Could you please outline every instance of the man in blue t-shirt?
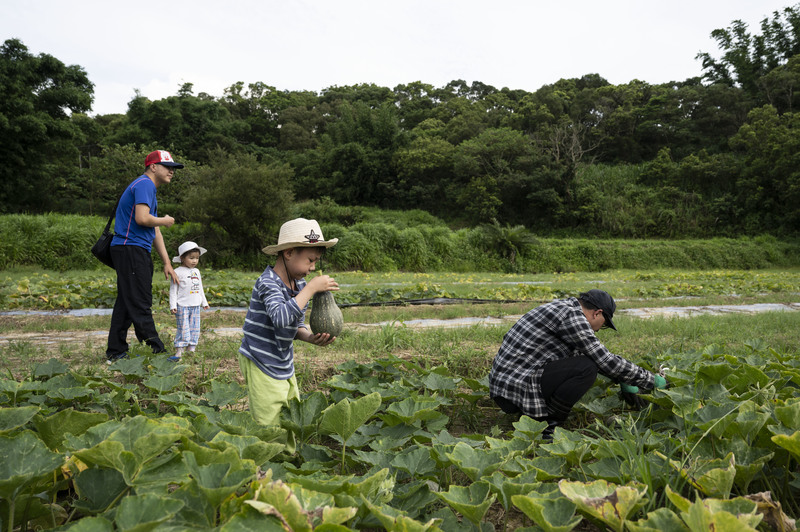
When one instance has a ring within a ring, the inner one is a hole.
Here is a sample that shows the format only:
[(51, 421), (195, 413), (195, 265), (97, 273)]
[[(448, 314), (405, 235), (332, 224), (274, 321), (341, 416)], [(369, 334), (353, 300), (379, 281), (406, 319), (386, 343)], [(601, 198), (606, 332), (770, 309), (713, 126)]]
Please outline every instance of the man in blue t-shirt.
[(174, 218), (167, 215), (159, 217), (157, 211), (156, 189), (163, 184), (170, 182), (176, 170), (185, 166), (175, 162), (167, 151), (157, 150), (150, 153), (145, 159), (145, 172), (131, 183), (122, 194), (115, 215), (114, 237), (111, 244), (111, 253), (117, 276), (117, 297), (114, 305), (108, 339), (106, 354), (108, 364), (122, 358), (127, 358), (128, 345), (127, 338), (128, 330), (133, 323), (137, 339), (151, 347), (154, 353), (165, 353), (165, 347), (158, 335), (152, 315), (152, 280), (154, 268), (151, 256), (151, 251), (153, 244), (164, 266), (165, 278), (179, 282), (173, 269), (159, 228), (173, 226)]

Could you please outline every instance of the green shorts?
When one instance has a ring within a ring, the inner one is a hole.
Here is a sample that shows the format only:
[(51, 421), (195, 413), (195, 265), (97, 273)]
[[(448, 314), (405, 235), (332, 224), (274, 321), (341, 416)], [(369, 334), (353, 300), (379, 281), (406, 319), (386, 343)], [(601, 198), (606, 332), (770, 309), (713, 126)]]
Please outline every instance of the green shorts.
[[(258, 423), (264, 425), (280, 425), (280, 414), (282, 407), (288, 405), (288, 400), (292, 398), (299, 398), (299, 390), (295, 375), (286, 380), (275, 379), (262, 372), (250, 359), (239, 353), (238, 357), (240, 368), (248, 389), (250, 410), (251, 414)], [(291, 453), (295, 452), (295, 444), (294, 435), (290, 432), (287, 438), (287, 452)]]

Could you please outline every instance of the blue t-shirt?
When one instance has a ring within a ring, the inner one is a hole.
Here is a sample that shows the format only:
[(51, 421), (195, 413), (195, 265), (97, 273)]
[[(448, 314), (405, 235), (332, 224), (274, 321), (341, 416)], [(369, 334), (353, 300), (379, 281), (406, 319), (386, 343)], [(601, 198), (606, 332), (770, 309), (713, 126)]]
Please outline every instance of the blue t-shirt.
[(156, 186), (146, 175), (142, 175), (132, 182), (123, 193), (116, 210), (114, 228), (115, 235), (110, 246), (131, 245), (139, 246), (151, 251), (152, 243), (155, 237), (155, 228), (143, 226), (136, 223), (135, 216), (135, 204), (145, 204), (149, 206), (150, 215), (157, 216)]

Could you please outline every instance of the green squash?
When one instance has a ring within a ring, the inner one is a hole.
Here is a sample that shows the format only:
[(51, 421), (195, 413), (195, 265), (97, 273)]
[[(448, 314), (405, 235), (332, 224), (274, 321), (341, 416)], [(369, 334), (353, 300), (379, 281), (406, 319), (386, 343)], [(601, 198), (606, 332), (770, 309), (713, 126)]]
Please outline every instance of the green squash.
[(323, 333), (327, 333), (335, 337), (339, 336), (343, 327), (343, 315), (336, 303), (333, 294), (329, 291), (316, 293), (313, 297), (309, 323), (311, 330), (314, 334)]

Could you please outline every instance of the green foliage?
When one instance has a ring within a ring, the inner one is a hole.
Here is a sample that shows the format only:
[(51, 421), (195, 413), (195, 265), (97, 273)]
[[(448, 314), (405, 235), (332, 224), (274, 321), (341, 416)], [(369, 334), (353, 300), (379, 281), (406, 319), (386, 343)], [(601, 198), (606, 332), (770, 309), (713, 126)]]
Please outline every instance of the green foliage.
[(212, 163), (197, 169), (191, 189), (186, 192), (185, 207), (188, 217), (201, 223), (206, 238), (203, 244), (214, 251), (219, 262), (223, 264), (232, 262), (237, 252), (255, 252), (275, 239), (280, 225), (287, 220), (293, 197), (290, 186), (293, 173), (288, 165), (274, 164), (269, 166), (260, 164), (255, 157), (247, 155), (229, 155), (219, 149), (214, 154)]
[[(159, 197), (161, 214), (174, 214), (179, 222), (202, 223), (206, 247), (216, 247), (219, 266), (262, 267), (258, 250), (295, 211), (347, 227), (387, 221), (370, 208), (418, 209), (442, 218), (453, 227), (473, 228), (497, 220), (501, 227), (522, 226), (541, 235), (571, 235), (640, 238), (683, 238), (770, 234), (794, 237), (798, 229), (795, 123), (800, 66), (797, 21), (800, 8), (793, 5), (764, 19), (756, 35), (741, 20), (710, 33), (723, 55), (702, 54), (705, 83), (699, 77), (655, 85), (639, 80), (613, 85), (598, 74), (554, 81), (532, 92), (495, 87), (479, 81), (454, 80), (439, 88), (420, 81), (387, 88), (368, 83), (309, 91), (281, 91), (262, 82), (232, 84), (221, 97), (193, 92), (192, 82), (183, 83), (175, 95), (152, 101), (136, 93), (124, 115), (87, 117), (93, 87), (80, 66), (65, 66), (50, 55), (31, 56), (21, 42), (11, 38), (2, 47), (3, 95), (0, 124), (6, 175), (0, 182), (1, 206), (8, 212), (76, 212), (104, 215), (124, 185), (140, 172), (141, 156), (154, 148), (170, 149), (187, 167)], [(371, 255), (358, 241), (341, 262), (368, 269), (419, 269), (435, 263), (416, 234), (406, 234), (407, 248), (420, 253)], [(508, 266), (497, 257), (461, 256), (453, 260), (475, 269)], [(418, 226), (440, 224), (416, 215)], [(305, 203), (293, 210), (289, 192)], [(512, 270), (524, 271), (512, 260)]]
[[(294, 402), (282, 414), (282, 425), (303, 434), (298, 455), (285, 456), (279, 428), (259, 426), (248, 414), (223, 405), (210, 406), (203, 396), (237, 394), (214, 379), (203, 384), (207, 393), (175, 392), (146, 385), (149, 379), (182, 375), (186, 366), (169, 365), (161, 356), (144, 357), (141, 372), (122, 383), (112, 374), (81, 375), (51, 361), (32, 371), (41, 380), (0, 378), (0, 517), (13, 528), (33, 527), (41, 516), (47, 516), (46, 526), (98, 529), (239, 529), (246, 526), (266, 530), (342, 530), (346, 529), (429, 530), (488, 529), (500, 509), (520, 508), (540, 529), (563, 532), (574, 529), (583, 518), (613, 530), (755, 530), (763, 518), (746, 494), (769, 490), (787, 513), (796, 512), (796, 466), (798, 457), (798, 401), (794, 393), (800, 384), (795, 353), (778, 353), (754, 340), (736, 352), (718, 346), (653, 354), (654, 364), (666, 366), (672, 388), (644, 396), (652, 404), (640, 412), (629, 412), (602, 379), (576, 407), (579, 431), (556, 429), (552, 443), (541, 441), (543, 425), (524, 416), (511, 427), (489, 427), (503, 415), (486, 401), (479, 408), (485, 430), (464, 434), (457, 413), (471, 406), (462, 393), (464, 386), (484, 388), (441, 367), (428, 368), (412, 360), (386, 356), (367, 363), (345, 361), (321, 389)], [(89, 399), (64, 402), (52, 392), (67, 387), (84, 388)], [(9, 393), (23, 383), (39, 383), (23, 395)], [(772, 504), (774, 519), (788, 519)], [(333, 457), (341, 453), (343, 468)]]
[(0, 158), (3, 162), (0, 166), (0, 212), (16, 212), (31, 209), (41, 212), (52, 208), (53, 195), (63, 184), (65, 175), (78, 158), (78, 146), (84, 144), (83, 132), (70, 115), (90, 111), (93, 95), (93, 86), (84, 69), (76, 65), (68, 66), (49, 54), (32, 55), (19, 39), (7, 39), (0, 47)]
[(800, 52), (800, 29), (797, 24), (797, 20), (800, 15), (800, 7), (792, 6), (774, 12), (771, 19), (765, 18), (761, 21), (761, 35), (751, 35), (746, 24), (740, 20), (735, 20), (730, 27), (723, 29), (716, 29), (711, 34), (724, 54), (718, 59), (714, 58), (708, 53), (701, 53), (696, 57), (702, 60), (705, 78), (712, 83), (720, 83), (739, 86), (754, 100), (763, 100), (760, 78), (781, 65)]

